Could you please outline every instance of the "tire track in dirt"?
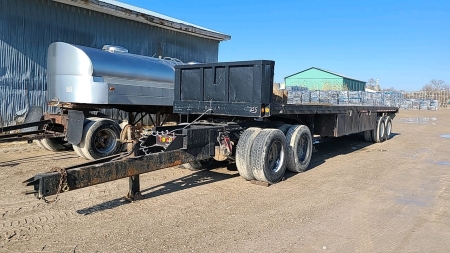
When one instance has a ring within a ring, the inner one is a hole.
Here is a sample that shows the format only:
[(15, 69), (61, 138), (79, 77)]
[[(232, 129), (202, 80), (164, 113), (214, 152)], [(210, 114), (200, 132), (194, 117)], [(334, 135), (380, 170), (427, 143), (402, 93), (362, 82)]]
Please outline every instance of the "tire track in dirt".
[[(430, 222), (422, 226), (425, 215), (432, 214), (428, 220), (448, 224), (448, 201), (443, 203), (442, 199), (449, 200), (448, 187), (438, 189), (437, 199), (442, 203), (434, 208), (435, 212), (413, 213), (407, 208), (396, 202), (396, 197), (420, 196), (411, 187), (421, 186), (420, 182), (410, 180), (410, 176), (420, 178), (440, 175), (438, 171), (430, 167), (426, 168), (428, 172), (419, 174), (416, 167), (424, 165), (423, 159), (440, 161), (423, 142), (424, 134), (415, 134), (413, 128), (404, 132), (385, 143), (371, 145), (364, 149), (329, 157), (310, 172), (291, 176), (284, 182), (269, 188), (262, 188), (248, 184), (242, 179), (217, 175), (215, 171), (199, 173), (173, 169), (152, 172), (141, 177), (141, 186), (147, 198), (129, 205), (121, 202), (128, 189), (128, 179), (121, 180), (61, 194), (59, 202), (49, 205), (30, 196), (22, 198), (19, 192), (24, 189), (20, 185), (21, 180), (55, 166), (70, 166), (77, 159), (57, 160), (42, 163), (29, 160), (14, 167), (10, 166), (0, 168), (0, 179), (6, 181), (0, 188), (3, 196), (0, 206), (0, 250), (15, 252), (31, 250), (64, 252), (69, 251), (122, 251), (126, 250), (136, 251), (136, 247), (158, 251), (192, 250), (205, 252), (222, 251), (250, 252), (260, 250), (260, 245), (269, 245), (273, 251), (303, 249), (302, 251), (321, 251), (324, 246), (331, 252), (339, 247), (339, 252), (370, 251), (405, 251), (404, 246), (417, 239), (417, 235), (407, 235), (411, 229), (425, 229), (430, 238), (439, 234), (429, 230)], [(7, 160), (16, 160), (45, 153), (43, 150), (30, 153), (14, 154)], [(151, 235), (148, 241), (142, 242), (140, 235), (147, 233)], [(80, 233), (86, 236), (78, 246), (72, 242), (77, 242)], [(424, 243), (425, 247), (435, 251), (436, 245)], [(322, 150), (314, 154), (322, 156)], [(248, 213), (257, 214), (250, 218)], [(284, 193), (285, 199), (278, 198)], [(443, 177), (441, 182), (449, 181)], [(126, 233), (132, 231), (133, 237)], [(440, 158), (448, 161), (447, 157)]]
[[(48, 232), (70, 226), (69, 224), (78, 225), (86, 222), (85, 215), (92, 215), (96, 218), (90, 218), (88, 219), (107, 220), (118, 216), (123, 217), (129, 216), (131, 211), (138, 209), (141, 210), (150, 210), (154, 205), (163, 206), (170, 205), (175, 209), (180, 200), (177, 196), (173, 194), (176, 190), (170, 190), (169, 192), (162, 190), (162, 195), (168, 194), (169, 196), (159, 197), (160, 194), (150, 195), (150, 197), (134, 203), (125, 202), (122, 197), (111, 199), (112, 196), (123, 196), (127, 188), (127, 179), (113, 182), (108, 185), (105, 184), (92, 187), (88, 189), (81, 189), (75, 192), (65, 193), (57, 203), (48, 205), (42, 203), (27, 205), (31, 203), (12, 203), (3, 209), (4, 217), (7, 218), (5, 222), (0, 223), (0, 241), (18, 241), (23, 240), (31, 235), (44, 231)], [(149, 180), (151, 185), (159, 184), (150, 188), (157, 192), (159, 188), (163, 188), (168, 185), (172, 188), (177, 188), (182, 187), (185, 183), (183, 180), (179, 180), (180, 176), (189, 176), (196, 173), (188, 171), (173, 170), (170, 174), (162, 173), (159, 175), (153, 175), (145, 180), (147, 184)], [(171, 180), (175, 181), (175, 185), (171, 185)], [(17, 208), (16, 204), (22, 206)]]
[[(46, 204), (37, 200), (29, 202), (18, 202), (5, 204), (0, 211), (0, 216), (5, 220), (0, 223), (0, 227), (3, 232), (6, 230), (25, 229), (35, 226), (37, 230), (41, 229), (42, 224), (63, 222), (69, 220), (83, 219), (83, 216), (93, 214), (100, 217), (117, 215), (122, 213), (129, 214), (127, 208), (118, 208), (131, 202), (123, 200), (127, 189), (127, 181), (123, 180), (90, 187), (89, 189), (82, 189), (72, 192), (61, 194), (57, 203)], [(151, 181), (155, 181), (162, 184), (153, 187), (157, 193), (159, 187), (164, 189), (164, 185), (168, 185), (167, 180), (174, 178), (175, 182), (181, 175), (188, 175), (193, 173), (188, 171), (184, 172), (174, 171), (170, 177), (165, 174), (158, 176), (153, 176), (145, 180), (146, 182)], [(149, 194), (151, 196), (135, 203), (140, 206), (149, 208), (157, 202), (167, 202), (161, 198), (154, 197)], [(117, 198), (110, 198), (117, 195)]]
[[(139, 209), (150, 210), (155, 205), (164, 205), (168, 202), (175, 202), (179, 201), (175, 195), (176, 192), (194, 187), (200, 186), (209, 182), (215, 182), (210, 179), (210, 174), (214, 174), (214, 172), (206, 171), (194, 172), (187, 170), (175, 168), (169, 168), (165, 171), (161, 171), (150, 174), (144, 174), (141, 178), (141, 191), (144, 198), (131, 204), (139, 205)], [(112, 216), (119, 214), (129, 214), (129, 210), (126, 206), (131, 203), (124, 198), (128, 189), (128, 179), (121, 180), (92, 187), (87, 193), (83, 190), (78, 191), (76, 196), (72, 201), (78, 201), (83, 198), (83, 203), (77, 203), (83, 207), (76, 210), (77, 214), (86, 215)], [(102, 189), (108, 189), (107, 193)], [(114, 198), (110, 197), (117, 196)]]
[[(46, 204), (30, 196), (20, 195), (24, 188), (21, 186), (20, 182), (39, 172), (45, 171), (55, 166), (69, 166), (80, 162), (80, 159), (71, 152), (59, 152), (57, 153), (44, 150), (36, 146), (32, 146), (25, 144), (20, 145), (16, 143), (13, 145), (1, 145), (0, 152), (6, 154), (0, 161), (0, 168), (2, 175), (6, 180), (2, 190), (4, 200), (0, 208), (0, 242), (13, 240), (17, 240), (39, 231), (52, 229), (59, 223), (72, 219), (77, 215), (70, 205)], [(33, 156), (28, 156), (29, 152)], [(19, 178), (17, 182), (10, 179), (16, 180)]]
[[(71, 192), (60, 195), (58, 202), (46, 204), (41, 200), (34, 199), (31, 201), (21, 201), (13, 202), (2, 205), (0, 212), (1, 221), (0, 222), (0, 241), (7, 241), (25, 237), (29, 234), (32, 234), (42, 230), (48, 231), (55, 228), (66, 227), (67, 225), (84, 219), (82, 214), (77, 213), (77, 207), (89, 205), (94, 205), (99, 203), (99, 198), (111, 199), (111, 191), (101, 191), (92, 193), (90, 189), (83, 189), (76, 192)], [(113, 211), (105, 207), (106, 212), (102, 212), (100, 216), (111, 216)], [(112, 189), (108, 187), (108, 190)]]
[(17, 213), (13, 215), (6, 215), (3, 220), (0, 224), (0, 238), (5, 237), (9, 237), (14, 234), (23, 234), (23, 232), (31, 231), (38, 231), (44, 229), (47, 227), (54, 227), (56, 223), (60, 223), (65, 221), (74, 219), (76, 213), (72, 211), (50, 210), (43, 210), (37, 213), (35, 209), (34, 211), (30, 212), (25, 212)]
[[(358, 199), (358, 210), (351, 209), (352, 225), (366, 227), (357, 231), (358, 233), (355, 237), (359, 237), (355, 244), (355, 251), (360, 252), (371, 252), (375, 251), (390, 252), (398, 252), (403, 251), (410, 241), (412, 235), (410, 232), (416, 230), (424, 225), (426, 221), (420, 217), (420, 213), (424, 211), (421, 205), (417, 206), (413, 200), (409, 203), (399, 203), (388, 196), (396, 196), (398, 192), (385, 195), (380, 194), (378, 190), (374, 189), (362, 198)], [(382, 173), (389, 176), (382, 181), (387, 182), (392, 182), (394, 178), (401, 178), (408, 175), (416, 173), (420, 173), (420, 169), (416, 165), (418, 160), (424, 161), (427, 157), (437, 155), (432, 147), (426, 148), (413, 142), (409, 147), (409, 152), (406, 156), (413, 160), (407, 162), (410, 169), (407, 171), (401, 171), (393, 170), (388, 173)], [(410, 181), (406, 185), (399, 183), (394, 187), (385, 182), (377, 189), (391, 189), (402, 190), (400, 197), (411, 191), (412, 195), (425, 182), (417, 176), (414, 181)], [(384, 213), (383, 217), (390, 216), (386, 223), (378, 223), (361, 210), (370, 210), (376, 207), (376, 209), (373, 213), (377, 214)], [(389, 167), (396, 168), (402, 166), (395, 160), (391, 160)], [(432, 196), (432, 192), (422, 190), (419, 196), (428, 194)], [(389, 210), (395, 210), (394, 214), (387, 212)], [(416, 184), (418, 186), (410, 188)], [(427, 203), (427, 205), (432, 205), (432, 203)], [(373, 233), (375, 227), (376, 233)]]

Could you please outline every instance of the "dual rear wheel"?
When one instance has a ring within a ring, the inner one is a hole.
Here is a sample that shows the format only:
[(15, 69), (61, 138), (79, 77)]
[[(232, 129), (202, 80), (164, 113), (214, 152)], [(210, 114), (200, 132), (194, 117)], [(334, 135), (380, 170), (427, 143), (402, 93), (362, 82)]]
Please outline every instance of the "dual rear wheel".
[[(247, 180), (257, 180), (270, 183), (276, 183), (282, 180), (286, 169), (296, 173), (303, 172), (308, 169), (312, 157), (313, 143), (312, 135), (308, 127), (304, 125), (284, 125), (277, 129), (272, 129), (248, 128), (241, 136), (236, 148), (236, 165), (239, 172), (242, 177)], [(392, 118), (389, 116), (379, 116), (376, 122), (376, 129), (364, 132), (364, 136), (367, 141), (376, 142), (382, 142), (390, 138), (392, 131)]]
[(392, 118), (389, 116), (379, 116), (376, 122), (375, 129), (366, 131), (363, 132), (365, 141), (377, 143), (379, 143), (390, 139), (392, 132)]
[(277, 129), (271, 129), (249, 128), (242, 133), (236, 148), (236, 165), (239, 172), (242, 177), (247, 180), (256, 180), (274, 184), (281, 181), (287, 169), (294, 172), (303, 172), (308, 168), (312, 154), (312, 136), (309, 128), (303, 125), (284, 125)]

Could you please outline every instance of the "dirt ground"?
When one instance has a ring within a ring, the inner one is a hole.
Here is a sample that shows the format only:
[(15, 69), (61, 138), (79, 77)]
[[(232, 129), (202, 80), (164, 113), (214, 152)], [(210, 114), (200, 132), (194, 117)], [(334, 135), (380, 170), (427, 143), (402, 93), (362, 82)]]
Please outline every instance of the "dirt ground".
[(240, 178), (233, 167), (194, 172), (175, 167), (141, 175), (141, 186), (145, 199), (131, 204), (122, 200), (128, 189), (128, 180), (124, 179), (62, 194), (58, 203), (47, 204), (31, 195), (22, 195), (25, 188), (21, 182), (39, 172), (49, 171), (52, 167), (73, 165), (84, 161), (71, 152), (53, 153), (25, 143), (0, 144), (0, 252), (447, 252), (450, 248), (450, 110), (434, 111), (401, 111), (394, 120), (392, 140), (378, 144), (363, 142), (360, 135), (333, 139), (317, 144), (310, 171), (299, 174), (288, 173), (285, 181), (269, 187), (254, 185)]

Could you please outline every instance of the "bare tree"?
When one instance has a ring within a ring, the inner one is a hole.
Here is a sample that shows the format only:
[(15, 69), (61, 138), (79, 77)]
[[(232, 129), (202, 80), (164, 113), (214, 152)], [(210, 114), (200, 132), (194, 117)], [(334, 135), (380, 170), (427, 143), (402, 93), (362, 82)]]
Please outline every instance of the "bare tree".
[(375, 79), (371, 78), (367, 81), (366, 86), (369, 89), (375, 90), (377, 85), (377, 83)]
[(450, 86), (446, 84), (445, 83), (443, 80), (440, 80), (432, 79), (429, 83), (423, 86), (422, 90), (425, 91), (439, 91), (443, 90), (450, 91)]

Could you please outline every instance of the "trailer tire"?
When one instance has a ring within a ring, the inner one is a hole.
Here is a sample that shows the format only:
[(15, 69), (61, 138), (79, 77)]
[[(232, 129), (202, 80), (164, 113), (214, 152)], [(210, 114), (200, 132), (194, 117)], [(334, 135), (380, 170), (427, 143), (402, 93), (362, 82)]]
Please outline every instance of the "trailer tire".
[(62, 137), (59, 137), (55, 138), (45, 138), (40, 140), (41, 143), (43, 147), (45, 147), (47, 150), (55, 152), (62, 151), (66, 151), (70, 149), (67, 145), (64, 144), (68, 143), (64, 141)]
[(278, 129), (264, 129), (257, 135), (252, 145), (250, 158), (253, 175), (257, 180), (273, 184), (281, 181), (286, 170), (286, 138), (282, 131)]
[[(79, 145), (81, 144), (79, 143), (76, 145), (72, 145), (72, 147), (75, 153), (81, 158), (88, 159), (83, 153)], [(85, 129), (86, 125), (93, 121), (97, 121), (98, 118), (91, 117), (84, 120), (83, 129)], [(83, 137), (82, 136), (80, 143), (83, 139)]]
[(384, 120), (385, 128), (385, 140), (389, 140), (390, 138), (390, 136), (392, 132), (392, 118), (390, 116), (386, 116)]
[(46, 149), (43, 145), (41, 141), (42, 140), (37, 139), (32, 141), (40, 148), (45, 149)]
[(284, 124), (279, 127), (278, 128), (279, 130), (283, 132), (284, 135), (287, 135), (288, 130), (293, 126), (289, 124)]
[(310, 163), (312, 155), (313, 144), (312, 143), (312, 135), (308, 127), (304, 125), (296, 125), (291, 127), (288, 131), (286, 136), (287, 144), (286, 168), (291, 171), (298, 173), (306, 171)]
[(376, 123), (376, 127), (373, 131), (372, 138), (373, 142), (378, 143), (383, 142), (385, 138), (385, 132), (384, 117), (380, 116), (377, 119)]
[(79, 147), (86, 158), (90, 160), (94, 160), (116, 154), (121, 151), (120, 134), (120, 128), (118, 124), (114, 121), (109, 119), (96, 119), (90, 122), (84, 127), (82, 139), (79, 145)]
[(236, 166), (240, 176), (246, 180), (254, 180), (255, 178), (253, 174), (250, 159), (251, 154), (252, 146), (256, 137), (262, 129), (256, 127), (252, 127), (245, 130), (240, 137), (236, 147), (236, 156), (235, 154), (236, 162)]
[(373, 130), (368, 130), (363, 132), (364, 136), (364, 140), (367, 142), (373, 142), (372, 136), (373, 134)]

